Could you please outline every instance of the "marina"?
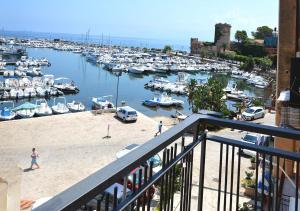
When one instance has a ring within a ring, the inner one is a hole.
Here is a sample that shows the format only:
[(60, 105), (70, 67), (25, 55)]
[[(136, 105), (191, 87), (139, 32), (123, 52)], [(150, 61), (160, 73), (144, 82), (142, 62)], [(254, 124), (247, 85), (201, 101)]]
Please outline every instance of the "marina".
[[(237, 93), (233, 92), (227, 93), (227, 105), (232, 111), (236, 100), (240, 101), (254, 97), (265, 99), (269, 97), (269, 92), (261, 88), (268, 88), (270, 82), (254, 73), (250, 74), (239, 70), (235, 64), (229, 61), (205, 61), (200, 58), (187, 57), (183, 55), (170, 55), (160, 52), (150, 50), (146, 54), (143, 49), (103, 46), (93, 46), (69, 42), (57, 42), (42, 40), (31, 40), (21, 43), (16, 43), (9, 47), (26, 47), (27, 57), (23, 56), (13, 65), (5, 65), (5, 59), (2, 63), (3, 74), (0, 79), (1, 100), (14, 100), (15, 106), (19, 106), (28, 101), (32, 103), (40, 99), (45, 99), (50, 108), (65, 105), (64, 113), (71, 110), (66, 105), (75, 102), (82, 107), (75, 112), (86, 110), (95, 109), (95, 98), (110, 95), (111, 104), (126, 104), (149, 116), (163, 115), (168, 117), (179, 111), (186, 115), (191, 113), (190, 106), (187, 100), (189, 80), (196, 78), (198, 85), (204, 84), (211, 76), (223, 78), (228, 82), (229, 87), (242, 80), (245, 84), (244, 90)], [(66, 102), (56, 105), (55, 98), (63, 96)], [(61, 113), (53, 110), (53, 114)], [(136, 90), (131, 92), (128, 90)]]

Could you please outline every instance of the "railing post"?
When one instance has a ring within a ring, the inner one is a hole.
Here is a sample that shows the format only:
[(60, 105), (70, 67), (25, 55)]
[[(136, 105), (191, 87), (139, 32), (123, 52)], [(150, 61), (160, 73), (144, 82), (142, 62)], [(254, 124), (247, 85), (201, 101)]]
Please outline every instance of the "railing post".
[(207, 132), (205, 129), (203, 139), (201, 143), (201, 149), (200, 162), (200, 166), (199, 183), (198, 201), (198, 211), (202, 211), (203, 203), (203, 195), (204, 183), (205, 169), (206, 145), (206, 136)]

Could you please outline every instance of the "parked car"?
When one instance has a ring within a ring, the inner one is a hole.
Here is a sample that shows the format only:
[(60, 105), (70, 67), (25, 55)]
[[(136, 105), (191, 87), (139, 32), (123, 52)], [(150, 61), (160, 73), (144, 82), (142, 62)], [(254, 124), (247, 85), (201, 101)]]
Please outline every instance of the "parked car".
[[(266, 135), (256, 134), (246, 133), (241, 139), (241, 141), (245, 143), (258, 145), (263, 146), (269, 146), (271, 139), (271, 137)], [(256, 156), (256, 152), (247, 149), (243, 149), (241, 150), (243, 154), (251, 156)]]
[[(124, 192), (124, 186), (118, 183), (115, 183), (112, 185), (104, 191), (104, 193), (99, 194), (93, 199), (87, 203), (87, 206), (91, 208), (93, 209), (91, 210), (96, 210), (98, 201), (100, 201), (101, 207), (101, 209), (99, 210), (104, 211), (105, 209), (105, 195), (108, 194), (108, 211), (112, 211), (113, 209), (113, 205), (114, 189), (117, 188), (117, 203), (119, 203), (123, 200)], [(131, 190), (129, 188), (125, 188), (126, 190), (126, 195), (127, 195), (131, 194)], [(85, 207), (84, 207), (80, 210), (85, 210)]]
[(132, 108), (128, 106), (124, 106), (126, 107), (122, 107), (118, 108), (117, 112), (117, 116), (122, 120), (125, 122), (132, 121), (136, 121), (137, 119), (137, 111)]
[(254, 120), (259, 118), (263, 118), (265, 115), (265, 111), (263, 107), (249, 107), (251, 108), (247, 108), (242, 114), (242, 117), (243, 119), (248, 121), (250, 120)]
[[(157, 154), (148, 159), (146, 164), (149, 166), (150, 166), (150, 163), (153, 162), (153, 170), (152, 168), (153, 174), (154, 174), (161, 170), (162, 166), (162, 162), (161, 157)], [(118, 159), (119, 159), (130, 152), (139, 147), (141, 145), (135, 144), (131, 144), (126, 146), (122, 150), (116, 153), (117, 160)]]

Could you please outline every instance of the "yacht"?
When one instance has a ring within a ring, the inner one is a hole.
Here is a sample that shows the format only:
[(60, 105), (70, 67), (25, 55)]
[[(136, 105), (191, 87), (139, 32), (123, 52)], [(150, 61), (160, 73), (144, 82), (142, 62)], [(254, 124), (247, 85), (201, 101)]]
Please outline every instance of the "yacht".
[(128, 68), (128, 72), (136, 74), (142, 74), (145, 70), (143, 66), (132, 66)]
[[(64, 97), (59, 97), (54, 99), (54, 103), (52, 107), (53, 114), (61, 114), (68, 113), (69, 111), (69, 110), (66, 103), (66, 98)], [(62, 100), (62, 102), (58, 102), (58, 100)]]
[(36, 115), (39, 116), (47, 116), (52, 115), (52, 111), (51, 106), (50, 108), (46, 100), (44, 99), (40, 99), (36, 101), (36, 105), (37, 107), (35, 111)]
[(61, 91), (65, 94), (75, 94), (79, 92), (79, 89), (76, 87), (74, 82), (68, 78), (64, 78), (63, 77), (55, 79), (55, 81), (53, 87), (54, 87)]

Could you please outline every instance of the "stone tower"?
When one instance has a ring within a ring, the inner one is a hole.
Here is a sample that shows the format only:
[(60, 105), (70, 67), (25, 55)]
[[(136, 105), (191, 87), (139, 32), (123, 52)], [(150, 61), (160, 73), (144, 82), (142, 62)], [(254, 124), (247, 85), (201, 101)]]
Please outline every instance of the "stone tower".
[(215, 37), (214, 42), (218, 50), (218, 51), (230, 48), (230, 41), (231, 25), (230, 25), (226, 23), (219, 23), (215, 25)]

